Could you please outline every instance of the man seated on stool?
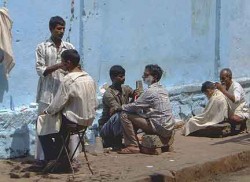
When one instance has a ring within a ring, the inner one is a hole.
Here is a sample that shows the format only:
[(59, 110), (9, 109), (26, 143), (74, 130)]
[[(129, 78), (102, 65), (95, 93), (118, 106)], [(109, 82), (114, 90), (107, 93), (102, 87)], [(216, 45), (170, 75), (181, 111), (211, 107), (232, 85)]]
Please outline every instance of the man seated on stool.
[[(194, 116), (187, 121), (184, 126), (183, 134), (186, 136), (191, 134), (196, 135), (206, 135), (206, 133), (209, 133), (209, 136), (214, 134), (211, 133), (221, 133), (219, 132), (211, 132), (214, 128), (214, 130), (217, 129), (212, 127), (215, 126), (223, 121), (228, 118), (228, 104), (226, 98), (222, 92), (216, 89), (215, 84), (209, 81), (207, 81), (202, 84), (201, 91), (203, 93), (207, 96), (208, 100), (208, 104), (206, 106), (204, 110), (201, 114)], [(221, 130), (223, 130), (223, 126), (222, 125)]]
[[(69, 72), (64, 78), (64, 79), (60, 85), (58, 90), (51, 104), (45, 109), (44, 114), (54, 115), (58, 113), (62, 115), (62, 122), (61, 127), (59, 133), (54, 134), (53, 137), (55, 137), (55, 144), (48, 143), (46, 139), (52, 137), (49, 135), (39, 136), (45, 155), (45, 158), (51, 152), (50, 150), (54, 147), (51, 145), (57, 146), (56, 150), (58, 154), (62, 146), (62, 142), (59, 136), (63, 136), (65, 140), (69, 128), (83, 126), (90, 126), (95, 118), (95, 113), (97, 105), (96, 90), (96, 85), (94, 81), (91, 77), (87, 72), (81, 70), (79, 66), (80, 57), (77, 51), (73, 49), (69, 49), (64, 51), (61, 56), (62, 58), (63, 69)], [(68, 141), (66, 141), (66, 146), (68, 146)]]
[(241, 85), (237, 82), (233, 80), (232, 79), (232, 72), (229, 68), (225, 68), (221, 70), (220, 74), (220, 78), (221, 84), (216, 82), (216, 86), (226, 97), (230, 106), (229, 117), (229, 121), (232, 126), (232, 130), (233, 134), (236, 134), (245, 131), (247, 131), (247, 126), (246, 122), (249, 117), (249, 108), (247, 102), (246, 103), (245, 93)]
[(127, 104), (122, 106), (121, 121), (123, 129), (123, 135), (126, 148), (123, 149), (118, 153), (127, 154), (139, 153), (140, 151), (138, 139), (136, 135), (139, 128), (147, 134), (158, 135), (161, 139), (166, 145), (167, 145), (173, 136), (174, 138), (173, 131), (175, 123), (173, 116), (169, 98), (167, 90), (162, 86), (159, 82), (162, 76), (163, 70), (157, 65), (150, 64), (145, 67), (144, 73), (142, 77), (144, 82), (150, 87), (142, 93), (138, 99), (133, 103)]

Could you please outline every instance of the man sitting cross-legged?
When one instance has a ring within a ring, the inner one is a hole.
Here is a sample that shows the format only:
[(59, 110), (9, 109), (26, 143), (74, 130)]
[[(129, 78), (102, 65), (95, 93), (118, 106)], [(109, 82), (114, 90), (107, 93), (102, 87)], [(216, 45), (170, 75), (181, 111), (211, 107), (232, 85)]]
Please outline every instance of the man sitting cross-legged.
[[(222, 92), (216, 89), (215, 84), (209, 81), (207, 81), (202, 84), (201, 91), (206, 95), (208, 99), (208, 103), (205, 108), (203, 112), (201, 114), (194, 116), (188, 120), (184, 127), (183, 133), (185, 136), (193, 134), (194, 135), (205, 135), (210, 132), (209, 136), (211, 136), (216, 133), (221, 133), (216, 131), (219, 129), (223, 129), (224, 125), (221, 127), (215, 125), (224, 121), (228, 118), (228, 104), (226, 98)], [(215, 132), (211, 132), (212, 130), (216, 130)], [(215, 128), (211, 127), (214, 126)]]
[(136, 135), (139, 128), (147, 134), (158, 135), (166, 146), (173, 135), (174, 123), (175, 123), (172, 112), (169, 98), (167, 90), (159, 83), (163, 72), (161, 68), (157, 65), (150, 64), (145, 67), (144, 73), (142, 77), (144, 81), (149, 87), (148, 89), (144, 91), (137, 100), (133, 103), (127, 104), (122, 106), (121, 121), (123, 129), (123, 135), (126, 148), (122, 149), (119, 153), (125, 154), (138, 153), (140, 152), (138, 140)]

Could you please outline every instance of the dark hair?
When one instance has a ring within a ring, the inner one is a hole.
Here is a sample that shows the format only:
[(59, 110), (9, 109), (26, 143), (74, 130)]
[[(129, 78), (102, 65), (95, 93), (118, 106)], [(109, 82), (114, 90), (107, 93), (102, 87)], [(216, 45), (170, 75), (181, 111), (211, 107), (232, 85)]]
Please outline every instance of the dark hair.
[(51, 17), (49, 23), (49, 29), (51, 30), (55, 28), (58, 24), (64, 26), (65, 26), (66, 23), (65, 22), (63, 18), (59, 16), (53, 16), (55, 17)]
[(161, 78), (163, 73), (163, 72), (162, 68), (156, 64), (148, 64), (150, 65), (146, 65), (145, 68), (145, 69), (149, 71), (152, 76), (155, 77), (156, 76), (158, 82)]
[(201, 88), (201, 92), (203, 93), (209, 89), (213, 89), (214, 90), (216, 88), (214, 83), (210, 81), (207, 81), (203, 83)]
[(226, 72), (228, 77), (231, 78), (232, 78), (232, 73), (231, 69), (227, 68), (223, 68), (220, 73), (225, 72)]
[(78, 66), (80, 61), (80, 56), (76, 50), (74, 49), (70, 49), (63, 51), (61, 55), (61, 58), (65, 61), (70, 61), (74, 66)]
[(111, 80), (115, 77), (121, 74), (124, 75), (125, 75), (125, 70), (122, 66), (118, 65), (115, 65), (111, 67), (109, 73)]

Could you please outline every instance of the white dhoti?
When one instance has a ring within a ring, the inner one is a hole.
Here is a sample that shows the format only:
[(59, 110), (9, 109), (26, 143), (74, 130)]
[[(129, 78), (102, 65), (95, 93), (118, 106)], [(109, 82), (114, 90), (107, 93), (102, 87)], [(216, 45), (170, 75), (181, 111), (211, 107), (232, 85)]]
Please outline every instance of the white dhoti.
[[(43, 114), (38, 116), (36, 128), (37, 130), (37, 136), (50, 134), (54, 133), (58, 133), (60, 131), (61, 123), (61, 114), (53, 115), (43, 115)], [(38, 136), (36, 139), (37, 143), (36, 141), (35, 159), (40, 160), (44, 160), (44, 155), (41, 144), (38, 138)], [(72, 155), (78, 143), (79, 139), (77, 135), (72, 135), (70, 138), (69, 144), (70, 154)], [(42, 113), (48, 105), (40, 102), (38, 110), (38, 114)], [(81, 151), (81, 148), (79, 147), (74, 156), (74, 158), (78, 156), (78, 155)]]

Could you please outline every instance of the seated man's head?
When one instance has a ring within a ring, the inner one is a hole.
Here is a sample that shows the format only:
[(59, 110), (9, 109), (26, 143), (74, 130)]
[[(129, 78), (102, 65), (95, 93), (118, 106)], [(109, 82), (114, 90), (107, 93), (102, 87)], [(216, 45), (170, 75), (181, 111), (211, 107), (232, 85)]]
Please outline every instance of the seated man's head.
[(63, 64), (63, 69), (66, 71), (71, 71), (76, 68), (78, 68), (80, 70), (79, 68), (80, 56), (76, 50), (74, 49), (70, 49), (63, 51), (61, 55), (62, 60), (61, 60)]
[(146, 65), (145, 68), (143, 76), (142, 76), (144, 83), (148, 85), (148, 86), (159, 81), (161, 79), (163, 72), (163, 71), (160, 66), (159, 66), (156, 64), (148, 64), (150, 65)]
[(208, 99), (212, 96), (216, 88), (214, 83), (209, 81), (207, 81), (203, 83), (201, 88), (201, 92), (205, 94), (206, 95)]
[(231, 86), (232, 82), (232, 72), (229, 68), (225, 68), (221, 70), (220, 75), (220, 80), (222, 84), (223, 85), (224, 85), (228, 88)]
[(61, 40), (63, 37), (65, 30), (65, 24), (66, 24), (64, 20), (64, 19), (59, 16), (54, 16), (53, 18), (52, 16), (49, 22), (49, 27), (51, 34), (52, 39), (55, 40)]
[(124, 84), (125, 80), (125, 69), (121, 66), (119, 65), (115, 65), (111, 67), (109, 72), (111, 80), (112, 80), (112, 84), (115, 85), (120, 85)]

